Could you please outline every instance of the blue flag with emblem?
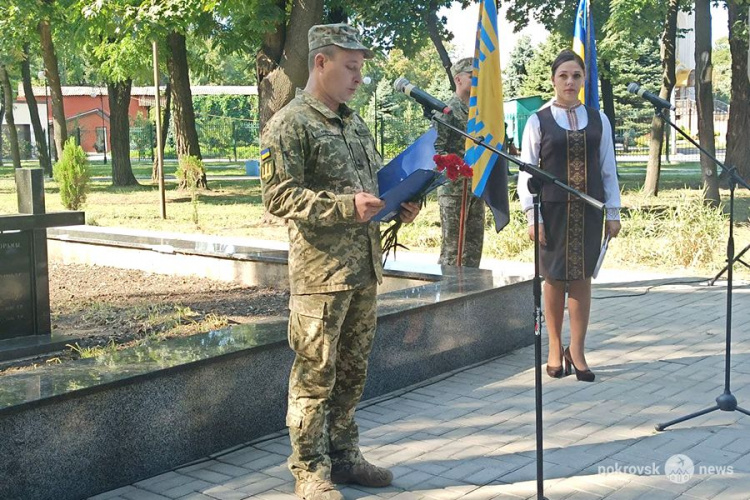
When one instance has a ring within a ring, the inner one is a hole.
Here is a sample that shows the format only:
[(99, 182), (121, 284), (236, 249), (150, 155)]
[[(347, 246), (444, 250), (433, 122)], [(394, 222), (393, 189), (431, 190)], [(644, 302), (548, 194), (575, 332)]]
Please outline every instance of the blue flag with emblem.
[(579, 100), (588, 106), (598, 110), (599, 108), (598, 78), (596, 44), (593, 17), (591, 10), (590, 0), (580, 0), (576, 16), (573, 43), (573, 51), (581, 57), (585, 63), (586, 73), (585, 82), (581, 89), (579, 96)]
[[(474, 137), (483, 137), (486, 143), (498, 149), (503, 148), (505, 131), (501, 74), (498, 35), (498, 14), (495, 0), (481, 0), (477, 27), (467, 128), (467, 133)], [(475, 195), (485, 201), (492, 212), (494, 217), (496, 230), (500, 231), (509, 222), (509, 212), (507, 178), (507, 162), (496, 154), (467, 139), (465, 160), (473, 170), (472, 189)]]

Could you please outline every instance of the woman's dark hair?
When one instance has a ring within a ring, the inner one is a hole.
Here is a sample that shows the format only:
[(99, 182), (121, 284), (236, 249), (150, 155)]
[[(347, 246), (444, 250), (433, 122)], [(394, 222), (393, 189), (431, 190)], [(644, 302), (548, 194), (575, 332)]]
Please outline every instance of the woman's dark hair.
[(570, 49), (563, 49), (558, 55), (552, 64), (552, 77), (554, 78), (556, 71), (560, 65), (566, 62), (574, 61), (586, 72), (585, 64), (581, 57)]

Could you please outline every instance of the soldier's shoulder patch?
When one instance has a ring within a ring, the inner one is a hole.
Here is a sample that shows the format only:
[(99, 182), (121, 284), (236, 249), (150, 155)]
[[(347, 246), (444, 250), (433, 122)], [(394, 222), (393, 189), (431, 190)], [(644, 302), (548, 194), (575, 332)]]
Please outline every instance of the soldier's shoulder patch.
[(260, 168), (260, 172), (261, 180), (265, 182), (271, 180), (275, 172), (274, 160), (272, 148), (268, 147), (261, 151), (260, 155), (261, 163)]

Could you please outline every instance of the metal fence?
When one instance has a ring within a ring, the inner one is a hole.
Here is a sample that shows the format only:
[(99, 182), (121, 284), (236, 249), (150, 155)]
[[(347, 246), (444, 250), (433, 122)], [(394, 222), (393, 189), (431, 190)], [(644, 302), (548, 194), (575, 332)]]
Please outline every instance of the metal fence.
[[(260, 143), (259, 132), (259, 121), (254, 121), (224, 117), (211, 117), (204, 119), (196, 119), (196, 127), (202, 156), (207, 159), (226, 159), (232, 161), (255, 158), (259, 156)], [(131, 157), (141, 159), (152, 159), (156, 145), (155, 138), (155, 127), (153, 122), (139, 126), (131, 126), (130, 131), (130, 141)], [(175, 159), (176, 155), (173, 126), (170, 125), (165, 146), (165, 159)]]
[[(219, 117), (198, 118), (196, 122), (202, 155), (207, 158), (234, 160), (253, 159), (260, 155), (259, 121)], [(422, 117), (411, 119), (381, 115), (375, 119), (371, 117), (366, 122), (375, 139), (377, 147), (384, 159), (393, 158), (430, 128), (430, 122)], [(615, 150), (618, 161), (647, 161), (651, 134), (651, 116), (642, 114), (631, 116), (619, 115), (614, 127)], [(698, 150), (670, 128), (666, 126), (662, 152), (664, 161), (695, 162), (701, 160)], [(152, 157), (155, 146), (154, 127), (152, 123), (141, 126), (132, 126), (130, 134), (131, 154), (133, 158), (147, 159)], [(717, 156), (721, 159), (725, 155), (728, 112), (718, 112), (714, 114), (715, 144)], [(678, 110), (676, 124), (697, 140), (697, 121), (694, 109)], [(170, 127), (165, 148), (165, 158), (176, 158), (173, 133), (173, 127)], [(521, 146), (521, 134), (512, 123), (508, 123), (508, 130), (517, 147)], [(526, 117), (518, 116), (519, 122)]]

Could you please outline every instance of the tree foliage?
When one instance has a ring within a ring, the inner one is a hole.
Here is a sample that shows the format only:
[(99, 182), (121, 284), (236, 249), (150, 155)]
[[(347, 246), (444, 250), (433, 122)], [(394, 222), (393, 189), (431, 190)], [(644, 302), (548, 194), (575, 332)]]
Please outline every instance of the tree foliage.
[(506, 99), (520, 97), (522, 86), (528, 74), (527, 66), (533, 57), (535, 52), (529, 35), (523, 35), (517, 40), (516, 44), (511, 52), (508, 63), (503, 73), (503, 86), (504, 96)]
[(554, 94), (551, 82), (551, 64), (555, 58), (562, 49), (570, 47), (570, 40), (557, 33), (551, 33), (549, 37), (541, 44), (537, 48), (532, 58), (528, 63), (526, 67), (527, 74), (520, 88), (520, 92), (522, 96), (527, 96), (540, 95), (544, 100), (552, 98)]
[(722, 37), (715, 42), (712, 50), (713, 72), (713, 88), (716, 99), (723, 101), (725, 103), (729, 102), (731, 90), (732, 65), (729, 41), (728, 37)]

